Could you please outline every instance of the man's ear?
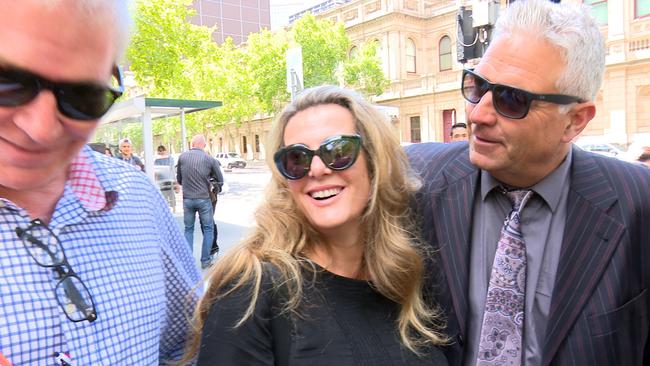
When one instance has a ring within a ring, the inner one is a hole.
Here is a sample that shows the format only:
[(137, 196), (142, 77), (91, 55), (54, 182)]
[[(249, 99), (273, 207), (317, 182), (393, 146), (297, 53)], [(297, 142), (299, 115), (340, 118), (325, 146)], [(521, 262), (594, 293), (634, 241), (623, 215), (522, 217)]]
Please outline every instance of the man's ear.
[(569, 119), (569, 123), (566, 127), (563, 141), (569, 143), (584, 130), (589, 122), (594, 118), (596, 112), (595, 105), (592, 101), (588, 101), (575, 105), (567, 114)]

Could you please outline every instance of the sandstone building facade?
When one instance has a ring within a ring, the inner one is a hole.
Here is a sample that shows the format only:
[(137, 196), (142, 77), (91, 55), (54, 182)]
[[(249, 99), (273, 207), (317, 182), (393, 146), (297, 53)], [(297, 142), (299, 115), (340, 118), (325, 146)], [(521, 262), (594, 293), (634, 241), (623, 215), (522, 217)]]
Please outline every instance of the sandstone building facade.
[[(383, 69), (390, 82), (388, 89), (373, 101), (385, 107), (392, 118), (396, 132), (402, 142), (448, 141), (451, 123), (465, 120), (464, 101), (459, 91), (462, 68), (472, 66), (456, 62), (456, 44), (458, 35), (457, 18), (459, 6), (474, 7), (479, 1), (449, 0), (354, 0), (316, 15), (322, 18), (343, 22), (352, 43), (350, 53), (363, 42), (371, 41), (378, 42)], [(596, 99), (597, 114), (584, 133), (582, 138), (628, 145), (638, 141), (650, 141), (650, 5), (648, 0), (584, 0), (593, 6), (592, 13), (599, 21), (606, 40), (607, 65), (603, 85)], [(229, 125), (217, 132), (214, 138), (220, 141), (219, 149), (239, 152), (247, 159), (264, 159), (264, 139), (270, 126), (270, 119), (262, 119), (237, 126)], [(506, 7), (508, 0), (500, 0), (500, 7)], [(582, 0), (563, 0), (577, 2)]]

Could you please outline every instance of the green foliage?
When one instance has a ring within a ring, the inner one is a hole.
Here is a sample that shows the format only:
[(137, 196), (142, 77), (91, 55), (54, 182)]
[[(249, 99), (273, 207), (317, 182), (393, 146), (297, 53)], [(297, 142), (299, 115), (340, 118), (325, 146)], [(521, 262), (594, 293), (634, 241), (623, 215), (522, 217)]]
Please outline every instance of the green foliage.
[(214, 52), (216, 46), (211, 37), (214, 29), (194, 25), (186, 21), (196, 13), (191, 6), (193, 0), (137, 0), (136, 7), (135, 28), (131, 44), (127, 51), (127, 58), (139, 85), (156, 97), (171, 98), (183, 97), (188, 98), (193, 94), (194, 86), (192, 67), (197, 65), (194, 61)]
[(304, 81), (305, 88), (325, 84), (337, 84), (336, 72), (339, 62), (344, 60), (350, 41), (346, 34), (342, 23), (333, 23), (328, 20), (316, 20), (312, 14), (306, 14), (296, 22), (292, 29), (293, 37), (294, 41), (302, 47)]
[(377, 53), (378, 45), (377, 41), (372, 41), (364, 43), (357, 47), (357, 53), (344, 64), (343, 71), (343, 77), (345, 85), (354, 88), (368, 96), (381, 94), (389, 85), (389, 81), (384, 74), (381, 65), (381, 61)]
[(286, 53), (289, 43), (288, 39), (289, 35), (283, 30), (273, 33), (267, 30), (263, 30), (259, 33), (250, 34), (248, 38), (246, 49), (248, 56), (249, 68), (254, 89), (253, 95), (258, 101), (261, 113), (273, 113), (289, 100), (289, 95), (286, 91)]
[(223, 100), (223, 106), (219, 108), (216, 112), (218, 119), (224, 124), (230, 121), (239, 123), (244, 120), (251, 117), (256, 113), (258, 104), (254, 98), (251, 98), (254, 88), (254, 80), (251, 78), (249, 58), (245, 51), (233, 43), (231, 38), (227, 38), (221, 45), (221, 59), (217, 61), (216, 68), (219, 75), (217, 77), (223, 80), (222, 87), (218, 90), (216, 94), (219, 100)]
[(95, 132), (93, 141), (100, 142), (116, 146), (121, 138), (129, 138), (132, 142), (133, 148), (137, 155), (140, 155), (139, 150), (143, 147), (142, 138), (142, 129), (140, 124), (132, 123), (129, 120), (124, 122), (119, 122), (108, 125), (100, 125), (99, 127)]
[[(229, 38), (219, 46), (211, 39), (215, 29), (191, 24), (188, 20), (196, 14), (191, 5), (193, 0), (136, 0), (135, 30), (127, 57), (138, 84), (149, 97), (185, 99), (215, 100), (223, 102), (223, 107), (186, 115), (187, 134), (206, 133), (232, 122), (240, 123), (251, 119), (257, 114), (275, 114), (290, 100), (286, 88), (286, 52), (289, 47), (298, 45), (302, 46), (304, 83), (305, 87), (317, 86), (325, 83), (338, 84), (337, 80), (342, 79), (347, 86), (356, 88), (369, 95), (380, 94), (388, 84), (382, 73), (379, 60), (366, 46), (362, 47), (359, 57), (346, 61), (346, 55), (350, 42), (341, 23), (334, 24), (327, 20), (318, 20), (309, 14), (298, 20), (290, 30), (273, 32), (266, 30), (249, 35), (244, 47), (236, 46)], [(174, 136), (180, 130), (178, 118), (153, 121), (154, 135)]]
[[(215, 96), (209, 92), (222, 89), (215, 85), (214, 69), (211, 65), (211, 60), (219, 55), (219, 48), (212, 40), (213, 28), (198, 26), (189, 23), (188, 19), (196, 14), (191, 5), (193, 0), (136, 0), (135, 28), (131, 44), (127, 51), (127, 58), (136, 81), (146, 94), (151, 97), (183, 99), (211, 99)], [(167, 133), (178, 130), (178, 123), (170, 123), (166, 119), (153, 122), (153, 134)], [(187, 129), (193, 133), (205, 130), (205, 123), (198, 116), (188, 115), (186, 122)]]

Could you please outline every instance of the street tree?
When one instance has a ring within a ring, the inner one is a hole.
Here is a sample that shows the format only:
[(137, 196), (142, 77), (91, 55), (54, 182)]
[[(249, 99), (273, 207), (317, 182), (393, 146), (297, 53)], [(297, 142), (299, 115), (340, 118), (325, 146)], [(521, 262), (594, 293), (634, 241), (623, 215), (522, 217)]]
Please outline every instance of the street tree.
[(289, 42), (289, 34), (284, 30), (273, 32), (265, 29), (260, 32), (250, 34), (247, 41), (246, 52), (248, 56), (249, 68), (253, 85), (253, 94), (259, 105), (260, 112), (270, 114), (275, 112), (281, 108), (289, 99), (289, 94), (286, 90), (286, 61), (285, 57)]
[(309, 13), (297, 20), (291, 30), (293, 41), (302, 47), (304, 83), (305, 87), (317, 86), (324, 84), (337, 84), (337, 76), (336, 72), (340, 62), (344, 61), (350, 41), (345, 32), (343, 24), (339, 22), (335, 23), (329, 20), (318, 20), (311, 14)]
[[(266, 30), (251, 34), (243, 46), (236, 45), (228, 37), (220, 46), (213, 41), (212, 35), (216, 28), (193, 25), (188, 20), (195, 15), (191, 0), (136, 0), (135, 30), (131, 45), (127, 51), (127, 58), (140, 89), (151, 97), (185, 99), (217, 100), (223, 103), (222, 107), (188, 115), (186, 119), (187, 134), (206, 133), (232, 122), (239, 123), (253, 119), (257, 114), (270, 115), (278, 112), (289, 99), (289, 94), (286, 90), (286, 49), (298, 45), (302, 47), (304, 84), (306, 88), (326, 83), (337, 84), (342, 79), (346, 86), (357, 88), (369, 95), (381, 93), (387, 84), (381, 77), (380, 61), (363, 48), (358, 58), (348, 60), (346, 56), (350, 43), (342, 24), (316, 18), (309, 14), (298, 20), (290, 29), (273, 32)], [(176, 134), (179, 129), (177, 119), (154, 121), (154, 134)]]
[(212, 39), (213, 28), (195, 25), (189, 22), (189, 18), (195, 15), (195, 11), (191, 6), (193, 0), (136, 0), (136, 7), (135, 28), (130, 46), (127, 50), (127, 58), (130, 68), (134, 73), (135, 79), (140, 87), (149, 94), (164, 98), (176, 98), (193, 94), (195, 84), (191, 70), (187, 65), (196, 66), (195, 60), (206, 54), (212, 54), (216, 47)]
[[(182, 99), (211, 99), (211, 91), (223, 89), (215, 84), (222, 80), (215, 77), (216, 71), (213, 60), (219, 56), (219, 49), (212, 39), (215, 28), (194, 25), (188, 21), (197, 12), (191, 7), (192, 0), (138, 0), (134, 3), (136, 7), (135, 26), (131, 42), (126, 54), (130, 69), (133, 73), (138, 86), (138, 91), (152, 97)], [(153, 130), (155, 134), (175, 134), (180, 128), (175, 120), (164, 119), (154, 121)], [(209, 120), (204, 119), (199, 115), (187, 115), (186, 124), (189, 133), (203, 132), (210, 127), (205, 125)]]
[(373, 96), (381, 94), (389, 85), (389, 81), (386, 77), (382, 69), (381, 60), (378, 54), (379, 45), (377, 41), (373, 40), (360, 44), (356, 49), (357, 51), (353, 53), (343, 65), (343, 79), (346, 86), (353, 88), (361, 92), (367, 96)]
[(251, 70), (250, 58), (245, 49), (239, 47), (233, 43), (232, 39), (229, 36), (220, 46), (221, 56), (217, 63), (217, 71), (220, 75), (214, 76), (223, 80), (223, 83), (215, 94), (219, 99), (223, 101), (223, 106), (214, 112), (218, 120), (220, 125), (230, 122), (235, 122), (238, 124), (245, 120), (249, 120), (259, 109), (259, 102), (253, 95), (256, 85), (258, 81), (254, 80)]

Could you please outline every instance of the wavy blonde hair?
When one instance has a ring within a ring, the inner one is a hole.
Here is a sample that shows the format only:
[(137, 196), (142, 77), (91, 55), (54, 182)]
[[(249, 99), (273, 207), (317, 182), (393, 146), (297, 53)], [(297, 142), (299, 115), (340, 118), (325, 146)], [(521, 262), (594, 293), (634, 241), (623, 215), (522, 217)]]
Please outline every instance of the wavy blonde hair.
[(334, 86), (322, 86), (305, 90), (296, 100), (284, 108), (276, 120), (270, 133), (266, 160), (272, 171), (272, 177), (266, 192), (266, 199), (255, 212), (256, 225), (252, 233), (237, 246), (227, 252), (211, 269), (208, 278), (209, 288), (195, 310), (193, 321), (194, 332), (189, 342), (184, 360), (189, 360), (197, 354), (200, 342), (200, 333), (213, 302), (251, 284), (250, 302), (243, 316), (235, 326), (239, 326), (253, 314), (261, 286), (264, 262), (272, 263), (278, 270), (279, 279), (274, 280), (274, 287), (284, 286), (288, 295), (284, 307), (285, 311), (297, 314), (303, 295), (303, 268), (315, 270), (306, 264), (304, 253), (320, 240), (319, 234), (299, 210), (288, 189), (287, 180), (279, 172), (273, 162), (273, 154), (283, 146), (284, 127), (296, 113), (317, 105), (332, 104), (343, 106), (352, 113), (357, 131), (361, 136), (371, 179), (370, 199), (362, 217), (360, 238), (364, 241), (364, 261), (372, 286), (385, 297), (399, 304), (400, 310), (396, 324), (403, 344), (418, 355), (422, 346), (443, 344), (446, 340), (439, 332), (441, 325), (437, 312), (425, 304), (421, 294), (424, 274), (423, 255), (409, 210), (410, 197), (420, 186), (420, 181), (411, 170), (406, 156), (398, 141), (394, 128), (385, 116), (355, 92)]

